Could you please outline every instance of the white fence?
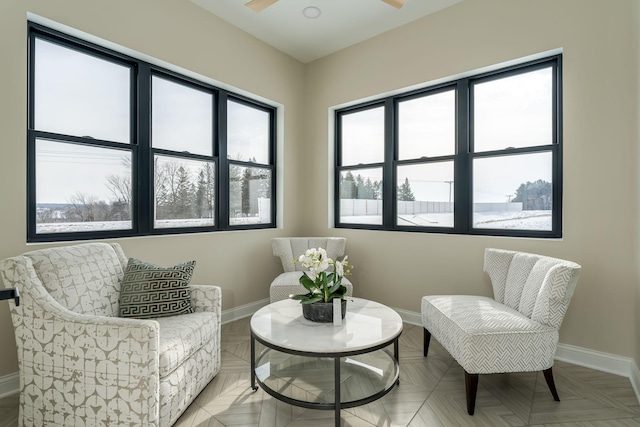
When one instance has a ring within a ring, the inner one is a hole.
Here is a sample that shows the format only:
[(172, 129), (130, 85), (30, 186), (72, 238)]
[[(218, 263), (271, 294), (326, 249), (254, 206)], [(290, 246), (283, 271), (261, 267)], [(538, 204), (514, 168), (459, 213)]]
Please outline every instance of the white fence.
[[(359, 216), (374, 215), (378, 216), (382, 215), (382, 201), (370, 199), (340, 199), (340, 212), (341, 216)], [(397, 215), (433, 213), (453, 213), (453, 203), (449, 202), (419, 201), (397, 201)], [(474, 203), (474, 212), (511, 211), (522, 211), (522, 202), (505, 203)]]
[(523, 210), (523, 202), (513, 202), (509, 203), (505, 202), (496, 202), (494, 203), (474, 203), (474, 212), (502, 212), (507, 211), (514, 212)]

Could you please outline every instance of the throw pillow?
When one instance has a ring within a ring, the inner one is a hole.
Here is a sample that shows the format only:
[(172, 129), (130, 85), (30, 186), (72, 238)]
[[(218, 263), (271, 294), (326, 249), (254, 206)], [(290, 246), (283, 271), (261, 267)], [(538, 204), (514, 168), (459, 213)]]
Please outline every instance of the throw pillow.
[(130, 257), (125, 270), (120, 295), (120, 317), (143, 318), (153, 318), (170, 316), (194, 312), (191, 303), (189, 283), (195, 267), (195, 261), (191, 261), (165, 268)]

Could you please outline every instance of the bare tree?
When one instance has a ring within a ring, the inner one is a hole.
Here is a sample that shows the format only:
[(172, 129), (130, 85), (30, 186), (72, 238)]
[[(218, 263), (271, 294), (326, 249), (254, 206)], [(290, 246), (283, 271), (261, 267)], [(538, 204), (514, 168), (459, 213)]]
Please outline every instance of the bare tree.
[(36, 212), (36, 222), (40, 224), (52, 222), (53, 216), (50, 208), (38, 208)]
[(97, 197), (81, 192), (76, 192), (67, 200), (71, 206), (68, 208), (67, 217), (72, 220), (82, 222), (87, 222), (96, 221), (98, 201)]
[(107, 177), (107, 186), (111, 193), (113, 197), (113, 202), (117, 202), (122, 204), (131, 205), (131, 177), (122, 175), (111, 175)]

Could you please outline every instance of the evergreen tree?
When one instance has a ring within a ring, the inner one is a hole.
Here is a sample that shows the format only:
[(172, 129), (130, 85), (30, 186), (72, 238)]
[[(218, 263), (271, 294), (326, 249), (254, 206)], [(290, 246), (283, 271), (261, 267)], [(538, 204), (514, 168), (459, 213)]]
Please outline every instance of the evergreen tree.
[(214, 165), (211, 163), (204, 163), (198, 174), (198, 179), (196, 191), (196, 218), (213, 218), (213, 207), (215, 182), (214, 171)]
[(357, 198), (357, 186), (353, 175), (350, 170), (345, 175), (344, 179), (341, 179), (340, 186), (340, 199), (352, 199)]
[(356, 177), (355, 181), (356, 185), (356, 199), (363, 199), (366, 197), (363, 197), (365, 192), (364, 187), (364, 182), (362, 177), (359, 173)]
[(382, 199), (382, 181), (376, 181), (378, 180), (374, 181), (372, 186), (373, 194), (373, 199), (380, 200)]
[(397, 191), (398, 195), (397, 199), (399, 200), (397, 201), (415, 201), (415, 197), (413, 193), (412, 192), (408, 178), (405, 178), (405, 179), (404, 183), (399, 186), (398, 187)]
[(181, 165), (178, 169), (177, 174), (177, 184), (174, 199), (172, 205), (172, 210), (174, 214), (173, 218), (194, 218), (195, 198), (195, 190), (189, 176), (189, 172)]
[(251, 168), (245, 168), (242, 179), (241, 190), (241, 208), (242, 214), (246, 216), (250, 213), (250, 184), (252, 177)]
[(550, 210), (552, 207), (552, 183), (539, 179), (533, 182), (528, 181), (520, 185), (516, 191), (516, 196), (510, 201), (515, 202), (523, 202), (523, 210)]

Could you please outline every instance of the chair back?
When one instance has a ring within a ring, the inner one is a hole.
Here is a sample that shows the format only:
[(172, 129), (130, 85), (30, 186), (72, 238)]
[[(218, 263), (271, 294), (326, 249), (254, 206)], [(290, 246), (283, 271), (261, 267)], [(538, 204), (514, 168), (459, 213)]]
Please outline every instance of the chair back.
[[(18, 257), (10, 258), (3, 261), (2, 268), (10, 265), (12, 260), (17, 261), (33, 271), (24, 273), (34, 278), (38, 278), (40, 283), (54, 300), (64, 307), (76, 313), (100, 316), (118, 317), (120, 288), (127, 259), (120, 245), (99, 242), (44, 249), (28, 252)], [(20, 289), (21, 294), (27, 294), (30, 289)], [(32, 280), (28, 280), (31, 286), (38, 285)]]
[(576, 286), (580, 272), (581, 266), (573, 262), (545, 256), (521, 252), (487, 248), (485, 251), (484, 270), (490, 277), (494, 293), (494, 299), (520, 312), (533, 320), (554, 328), (559, 329)]
[(291, 261), (296, 260), (309, 249), (314, 248), (323, 248), (327, 251), (327, 256), (335, 260), (339, 257), (344, 256), (346, 247), (346, 238), (340, 237), (295, 237), (293, 238), (273, 238), (272, 243), (273, 255), (280, 257), (284, 272), (304, 271), (306, 269), (299, 263), (294, 263)]

